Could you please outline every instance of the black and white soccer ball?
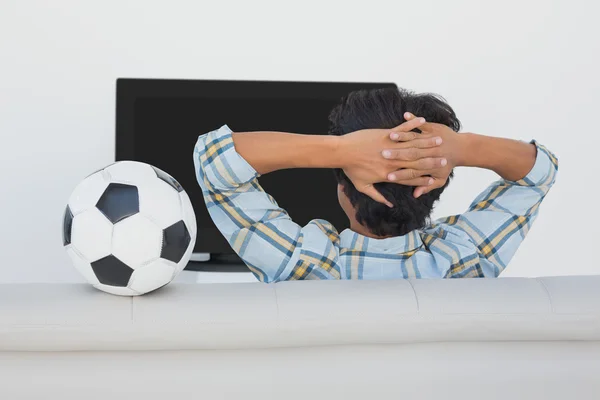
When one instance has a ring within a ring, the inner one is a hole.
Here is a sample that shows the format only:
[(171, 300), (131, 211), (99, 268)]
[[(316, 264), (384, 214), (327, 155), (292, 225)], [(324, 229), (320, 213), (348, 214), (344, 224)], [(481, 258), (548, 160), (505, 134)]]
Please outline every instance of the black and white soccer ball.
[(63, 243), (72, 262), (86, 280), (96, 288), (115, 295), (132, 296), (144, 294), (157, 289), (169, 283), (185, 268), (194, 247), (197, 232), (195, 215), (189, 197), (178, 182), (164, 171), (145, 163), (130, 161), (120, 161), (90, 175), (77, 186), (69, 199), (64, 215), (63, 230)]

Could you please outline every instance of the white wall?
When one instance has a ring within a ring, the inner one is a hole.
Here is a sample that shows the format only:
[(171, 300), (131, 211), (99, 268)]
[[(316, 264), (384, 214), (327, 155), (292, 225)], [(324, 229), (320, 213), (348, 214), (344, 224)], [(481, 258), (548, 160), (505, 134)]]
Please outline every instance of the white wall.
[[(120, 77), (394, 81), (401, 86), (420, 91), (432, 91), (445, 95), (464, 123), (465, 130), (524, 139), (536, 138), (557, 153), (562, 165), (557, 184), (541, 208), (541, 215), (505, 275), (524, 276), (600, 273), (600, 261), (592, 254), (600, 244), (600, 214), (596, 210), (600, 130), (597, 122), (600, 82), (598, 5), (593, 1), (487, 1), (465, 0), (357, 2), (362, 7), (351, 7), (351, 1), (240, 1), (236, 7), (225, 1), (85, 1), (1, 0), (0, 5), (0, 129), (1, 141), (0, 256), (0, 282), (79, 281), (61, 246), (61, 214), (71, 190), (84, 175), (113, 161), (114, 136), (115, 78)], [(443, 198), (436, 215), (461, 212), (494, 175), (485, 171), (461, 170)]]

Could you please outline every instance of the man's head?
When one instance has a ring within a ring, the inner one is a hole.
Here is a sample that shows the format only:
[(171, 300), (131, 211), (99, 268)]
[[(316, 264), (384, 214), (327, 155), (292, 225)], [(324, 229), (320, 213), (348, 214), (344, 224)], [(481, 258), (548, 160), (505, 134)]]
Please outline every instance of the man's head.
[[(445, 125), (457, 132), (460, 128), (460, 122), (451, 107), (440, 97), (432, 94), (418, 94), (402, 89), (391, 88), (387, 89), (362, 90), (350, 93), (330, 112), (330, 135), (344, 135), (361, 129), (390, 129), (405, 122), (404, 113), (409, 112), (428, 121)], [(393, 183), (379, 183), (374, 186), (395, 207), (391, 208), (377, 202), (357, 190), (342, 170), (334, 170), (338, 183), (338, 194), (341, 205), (351, 221), (355, 221), (371, 233), (379, 237), (400, 236), (426, 225), (434, 205), (450, 180), (443, 186), (417, 198), (413, 196), (414, 187), (405, 186)]]

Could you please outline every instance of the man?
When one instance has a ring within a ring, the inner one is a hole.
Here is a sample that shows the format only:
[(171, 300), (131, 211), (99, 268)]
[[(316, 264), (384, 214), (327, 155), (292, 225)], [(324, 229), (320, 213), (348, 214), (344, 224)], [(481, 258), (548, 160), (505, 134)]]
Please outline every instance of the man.
[[(194, 152), (195, 169), (211, 217), (236, 252), (260, 281), (267, 282), (301, 279), (374, 279), (496, 277), (503, 271), (525, 236), (537, 215), (539, 206), (554, 182), (558, 166), (556, 157), (535, 141), (529, 143), (468, 133), (457, 133), (461, 126), (450, 106), (436, 96), (392, 89), (353, 92), (330, 113), (331, 136), (304, 135), (275, 132), (248, 132), (234, 133), (226, 126), (199, 137)], [(263, 191), (257, 180), (258, 175), (285, 168), (331, 168), (337, 170), (339, 202), (350, 220), (350, 228), (340, 233), (325, 220), (314, 220), (302, 227), (294, 223), (272, 197)], [(459, 166), (485, 168), (496, 172), (502, 179), (494, 183), (478, 196), (465, 213), (429, 223), (429, 216), (436, 201), (452, 176), (452, 169)]]

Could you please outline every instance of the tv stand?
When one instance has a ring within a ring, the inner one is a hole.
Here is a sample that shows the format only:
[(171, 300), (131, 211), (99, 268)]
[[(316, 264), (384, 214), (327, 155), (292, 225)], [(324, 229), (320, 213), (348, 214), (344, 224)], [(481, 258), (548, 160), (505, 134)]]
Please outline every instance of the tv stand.
[[(194, 255), (190, 259), (185, 269), (189, 271), (208, 272), (251, 272), (248, 268), (236, 254), (216, 254), (211, 255), (206, 253), (195, 253), (203, 256), (198, 257)], [(196, 260), (207, 259), (206, 261), (198, 261)], [(209, 256), (204, 258), (204, 254)]]

